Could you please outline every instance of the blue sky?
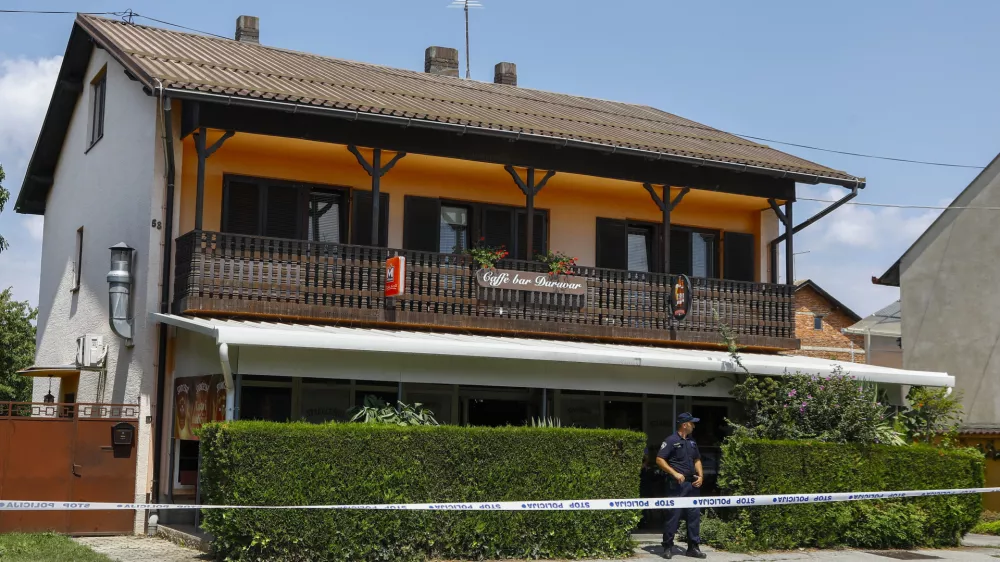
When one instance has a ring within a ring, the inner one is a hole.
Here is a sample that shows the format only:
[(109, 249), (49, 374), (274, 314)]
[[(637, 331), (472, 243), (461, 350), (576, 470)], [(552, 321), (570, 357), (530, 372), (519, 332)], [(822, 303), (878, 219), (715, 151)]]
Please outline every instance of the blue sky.
[[(907, 0), (812, 2), (770, 0), (681, 2), (672, 0), (632, 0), (616, 3), (587, 0), (482, 0), (488, 8), (472, 12), (472, 78), (491, 81), (495, 62), (516, 62), (521, 86), (651, 105), (727, 131), (842, 150), (984, 166), (1000, 149), (999, 74), (996, 67), (995, 23), (1000, 17), (1000, 3), (993, 0), (946, 2)], [(118, 11), (130, 8), (141, 14), (230, 37), (238, 14), (260, 16), (262, 42), (269, 45), (405, 68), (422, 69), (424, 47), (431, 45), (463, 47), (464, 31), (461, 11), (445, 9), (449, 0), (382, 0), (375, 2), (174, 2), (54, 1), (4, 1), (4, 9)], [(863, 316), (898, 298), (896, 289), (872, 286), (869, 279), (888, 268), (937, 215), (932, 211), (845, 207), (798, 235), (797, 278), (810, 277)], [(6, 187), (16, 195), (51, 92), (51, 84), (71, 28), (72, 16), (0, 14), (0, 161), (7, 173)], [(977, 170), (927, 167), (831, 154), (773, 144), (776, 148), (868, 178), (868, 186), (857, 201), (925, 205), (945, 205), (971, 181)], [(37, 302), (41, 221), (12, 212), (12, 203), (0, 216), (0, 230), (14, 247), (0, 256), (0, 287), (13, 286), (16, 297)], [(799, 186), (800, 197), (839, 198), (844, 189), (827, 186)], [(800, 221), (822, 205), (803, 202), (795, 207)]]

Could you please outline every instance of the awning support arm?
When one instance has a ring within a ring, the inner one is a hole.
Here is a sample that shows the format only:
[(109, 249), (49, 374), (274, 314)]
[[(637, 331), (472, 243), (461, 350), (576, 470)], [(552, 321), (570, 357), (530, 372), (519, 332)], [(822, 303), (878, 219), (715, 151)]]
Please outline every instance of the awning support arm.
[[(790, 227), (788, 219), (786, 215), (777, 203), (775, 199), (768, 199), (768, 203), (777, 216), (779, 220), (785, 227), (785, 232), (773, 240), (769, 244), (769, 249), (771, 268), (770, 282), (777, 283), (777, 264), (776, 245), (787, 240), (789, 232), (793, 235), (799, 232), (832, 212), (857, 196), (859, 187), (855, 186), (850, 193), (839, 199), (796, 226)], [(794, 281), (788, 281), (789, 284)]]

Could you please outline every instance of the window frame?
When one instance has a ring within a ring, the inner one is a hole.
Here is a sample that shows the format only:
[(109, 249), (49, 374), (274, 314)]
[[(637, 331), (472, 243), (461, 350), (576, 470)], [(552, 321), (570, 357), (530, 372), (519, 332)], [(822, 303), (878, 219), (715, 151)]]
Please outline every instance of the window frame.
[[(719, 229), (670, 224), (671, 230), (678, 230), (688, 232), (692, 234), (710, 234), (714, 236), (715, 240), (713, 256), (708, 262), (712, 269), (707, 279), (722, 279), (721, 263), (722, 257), (722, 239), (723, 231)], [(694, 277), (693, 272), (693, 247), (691, 252), (692, 262), (688, 264), (688, 269), (692, 271), (691, 277)]]
[[(626, 220), (626, 266), (628, 263), (628, 235), (640, 233), (645, 234), (647, 271), (641, 273), (656, 273), (658, 269), (662, 269), (659, 265), (659, 260), (655, 253), (657, 230), (655, 223), (650, 223), (639, 221)], [(633, 271), (630, 268), (626, 271)]]
[(107, 64), (97, 72), (97, 73), (90, 83), (90, 101), (88, 111), (88, 140), (85, 154), (89, 152), (104, 136), (105, 128), (107, 81)]
[(231, 182), (235, 181), (255, 184), (258, 189), (258, 198), (259, 212), (257, 233), (248, 236), (278, 239), (265, 234), (268, 208), (267, 200), (268, 190), (272, 187), (297, 190), (298, 222), (296, 226), (296, 237), (291, 240), (309, 241), (309, 196), (314, 191), (322, 191), (340, 194), (341, 199), (340, 244), (347, 244), (350, 238), (351, 228), (349, 220), (353, 200), (351, 187), (342, 185), (326, 184), (226, 173), (223, 176), (223, 187), (220, 224), (220, 232), (229, 233), (229, 187)]
[[(475, 217), (476, 213), (475, 209), (469, 204), (464, 204), (452, 203), (442, 199), (439, 203), (438, 229), (442, 228), (443, 218), (443, 213), (445, 208), (463, 209), (465, 211), (467, 223), (465, 226), (465, 248), (471, 248), (474, 246), (473, 241), (473, 228), (476, 221)], [(440, 250), (441, 246), (441, 239), (439, 233), (438, 242), (438, 252), (444, 254), (456, 254), (452, 251), (445, 252)], [(474, 239), (478, 240), (478, 236)]]
[[(527, 208), (517, 206), (484, 202), (468, 201), (445, 198), (438, 198), (440, 207), (462, 207), (468, 210), (469, 225), (467, 230), (470, 249), (483, 235), (483, 229), (485, 221), (485, 211), (490, 210), (501, 210), (509, 212), (512, 218), (511, 243), (506, 248), (509, 253), (508, 259), (518, 259), (519, 226), (520, 214), (527, 216)], [(550, 213), (548, 209), (535, 207), (534, 212), (543, 215), (543, 229), (542, 238), (546, 252), (551, 248), (550, 239)], [(440, 217), (436, 226), (440, 229)], [(535, 261), (529, 257), (525, 261)], [(541, 249), (533, 248), (537, 252)], [(440, 240), (438, 246), (440, 249)]]
[(823, 323), (824, 315), (815, 314), (813, 318), (813, 331), (821, 331), (823, 328)]
[(76, 236), (75, 259), (73, 265), (73, 282), (70, 291), (75, 293), (81, 288), (82, 270), (83, 247), (84, 239), (84, 227), (82, 226), (76, 230)]

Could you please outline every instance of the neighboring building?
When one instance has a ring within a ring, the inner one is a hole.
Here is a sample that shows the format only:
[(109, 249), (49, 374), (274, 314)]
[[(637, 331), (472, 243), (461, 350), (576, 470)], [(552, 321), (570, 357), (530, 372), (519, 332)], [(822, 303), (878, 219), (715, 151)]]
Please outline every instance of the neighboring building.
[[(873, 283), (900, 287), (901, 307), (908, 312), (902, 319), (901, 344), (904, 368), (947, 371), (955, 377), (955, 390), (961, 393), (964, 412), (963, 434), (965, 442), (992, 452), (1000, 437), (1000, 301), (997, 295), (1000, 265), (995, 255), (1000, 245), (1000, 230), (996, 227), (1000, 197), (1000, 155), (998, 155), (954, 200), (903, 255), (882, 275), (873, 279)], [(990, 454), (987, 469), (987, 486), (1000, 486), (1000, 465)], [(984, 499), (987, 509), (1000, 510), (1000, 498), (988, 493)]]
[[(446, 424), (519, 425), (532, 416), (556, 415), (567, 425), (645, 430), (652, 446), (673, 430), (677, 412), (690, 409), (703, 420), (698, 433), (712, 474), (725, 417), (732, 414), (727, 374), (735, 368), (718, 335), (720, 321), (730, 327), (746, 350), (741, 361), (753, 374), (829, 373), (830, 360), (778, 355), (798, 348), (792, 286), (776, 283), (779, 222), (791, 223), (796, 182), (842, 185), (856, 195), (864, 180), (646, 106), (583, 98), (516, 87), (512, 64), (499, 65), (495, 84), (458, 79), (457, 51), (433, 46), (425, 52), (425, 72), (395, 69), (260, 46), (256, 18), (240, 17), (235, 41), (146, 27), (81, 14), (76, 20), (48, 112), (16, 204), (19, 213), (45, 214), (36, 373), (60, 375), (53, 392), (63, 401), (139, 404), (135, 500), (195, 501), (198, 460), (194, 429), (208, 419), (340, 420), (367, 395), (427, 404)], [(887, 386), (953, 384), (949, 375), (859, 365), (851, 373)], [(107, 350), (104, 372), (72, 368), (76, 339), (86, 333), (102, 337)], [(479, 241), (511, 251), (496, 267), (510, 279), (479, 270), (464, 252)], [(117, 272), (108, 284), (109, 247), (121, 241), (135, 249), (128, 285)], [(533, 255), (555, 250), (580, 259), (570, 276), (552, 277)], [(690, 275), (688, 314), (677, 321), (669, 304), (680, 274)], [(405, 257), (405, 271), (394, 268), (392, 282), (404, 281), (399, 297), (385, 299), (388, 257)], [(41, 401), (52, 378), (35, 384), (35, 399)], [(793, 230), (783, 250), (791, 257)], [(784, 274), (794, 280), (791, 258)]]
[(800, 349), (793, 354), (805, 356), (851, 362), (865, 362), (865, 349), (862, 339), (843, 332), (847, 327), (860, 320), (860, 316), (827, 292), (812, 280), (807, 279), (795, 282), (795, 303), (796, 333), (801, 343)]
[(856, 341), (860, 337), (865, 348), (869, 352), (864, 362), (876, 365), (895, 368), (903, 368), (901, 302), (897, 301), (877, 311), (871, 315), (848, 327), (845, 331)]

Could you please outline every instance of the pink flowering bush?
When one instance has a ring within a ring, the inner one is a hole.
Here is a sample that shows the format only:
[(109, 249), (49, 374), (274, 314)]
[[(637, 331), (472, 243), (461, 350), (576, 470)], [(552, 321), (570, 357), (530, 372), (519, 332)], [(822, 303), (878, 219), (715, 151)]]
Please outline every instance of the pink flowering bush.
[(821, 377), (798, 374), (781, 377), (762, 377), (748, 376), (734, 387), (732, 395), (744, 405), (745, 417), (737, 423), (730, 422), (741, 436), (757, 439), (784, 440), (812, 440), (830, 442), (867, 444), (872, 443), (903, 444), (899, 434), (893, 430), (888, 407), (880, 402), (875, 388), (837, 370), (834, 375)]

